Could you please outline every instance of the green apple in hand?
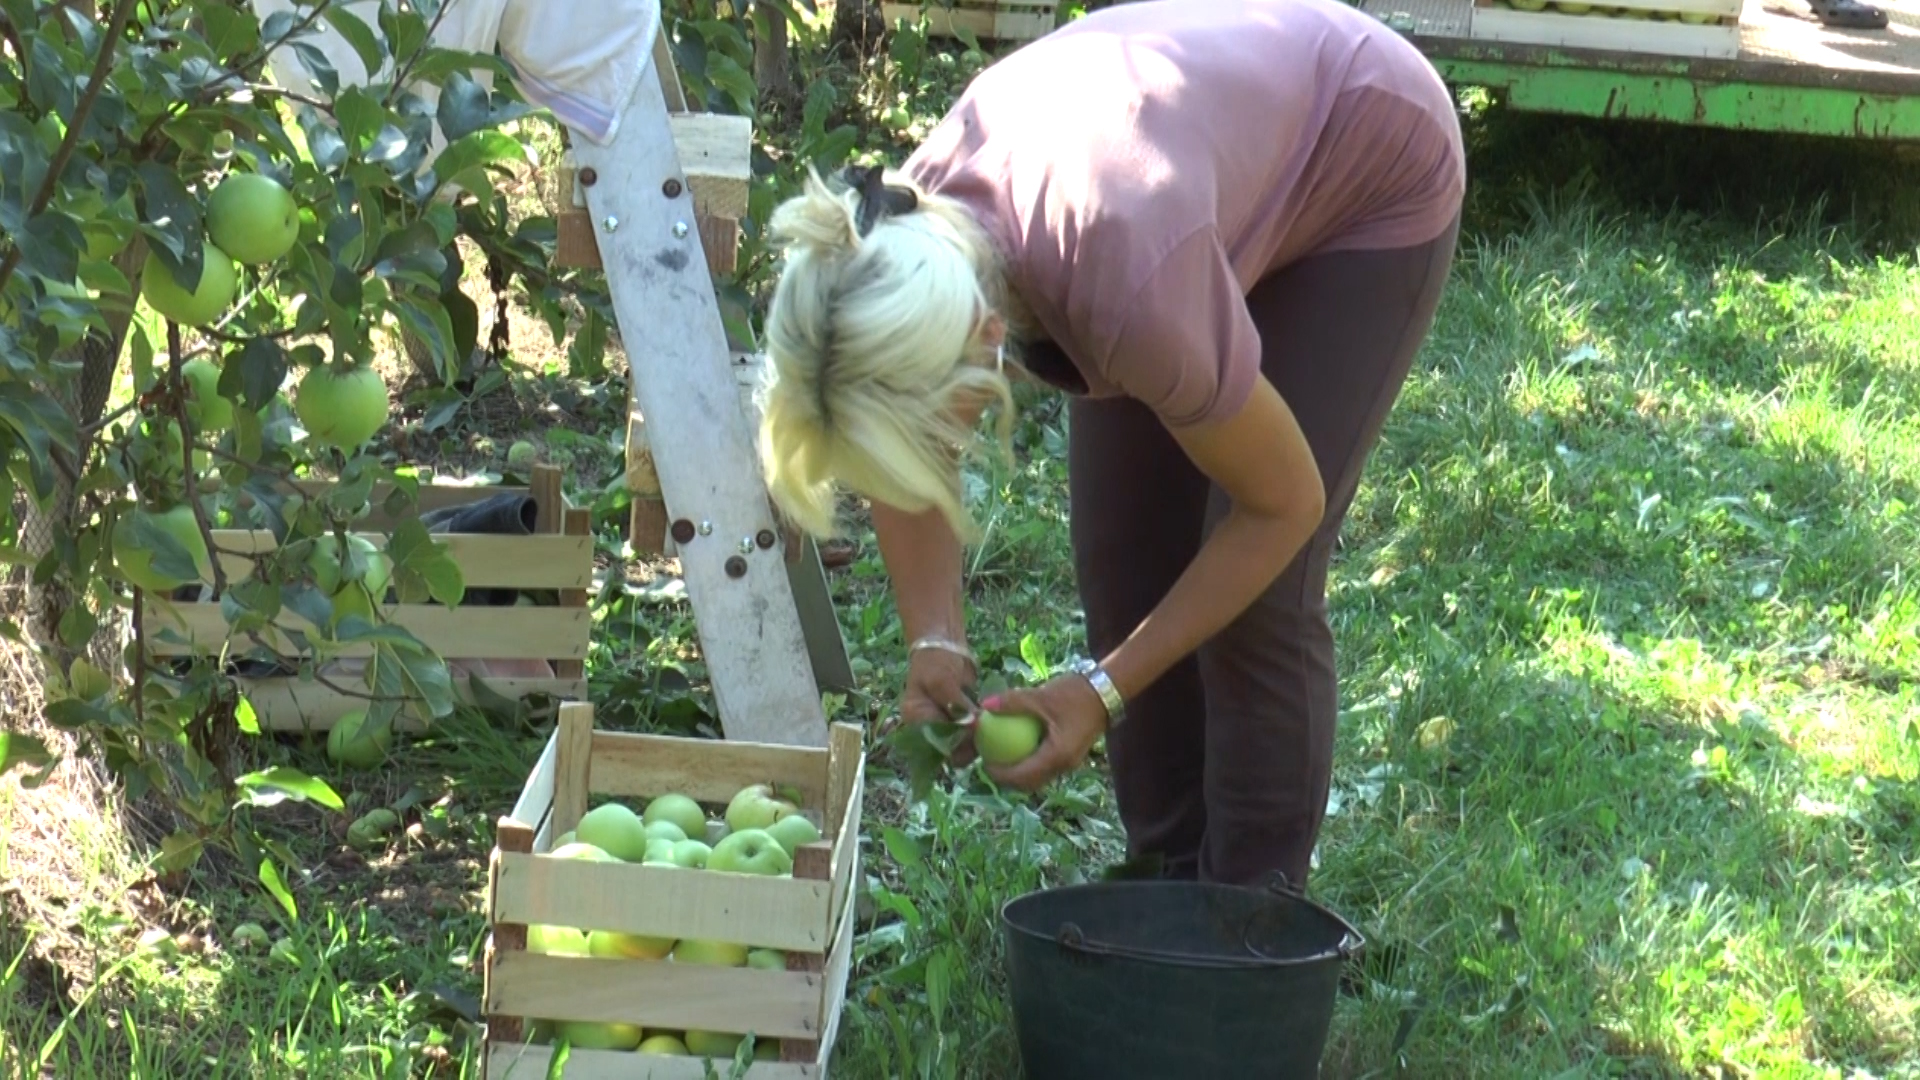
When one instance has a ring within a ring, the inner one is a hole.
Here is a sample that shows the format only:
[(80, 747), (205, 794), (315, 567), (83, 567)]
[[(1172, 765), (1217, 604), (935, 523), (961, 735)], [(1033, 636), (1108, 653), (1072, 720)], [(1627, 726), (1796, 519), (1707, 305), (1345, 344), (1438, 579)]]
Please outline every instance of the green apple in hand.
[(746, 945), (724, 942), (690, 939), (684, 939), (677, 942), (672, 951), (672, 958), (675, 963), (730, 967), (746, 967), (750, 950)]
[(596, 807), (583, 816), (576, 829), (580, 841), (596, 845), (614, 857), (629, 862), (641, 862), (648, 854), (650, 838), (641, 817), (623, 803), (609, 802)]
[(770, 876), (778, 876), (792, 872), (792, 859), (776, 840), (764, 830), (749, 829), (731, 833), (714, 846), (708, 860), (707, 869), (712, 871)]
[(744, 787), (730, 800), (725, 816), (726, 824), (731, 832), (762, 829), (785, 817), (797, 813), (797, 807), (790, 802), (776, 795), (771, 785), (762, 783)]
[(774, 839), (791, 859), (798, 847), (822, 840), (821, 831), (813, 822), (803, 815), (797, 813), (781, 818), (763, 830)]
[(990, 765), (998, 766), (1014, 764), (1030, 756), (1039, 746), (1045, 733), (1044, 723), (1036, 717), (981, 711), (974, 732), (974, 744), (982, 760)]
[(643, 820), (649, 827), (658, 822), (669, 822), (680, 828), (684, 838), (705, 839), (707, 815), (697, 802), (687, 795), (676, 793), (668, 793), (658, 796), (649, 802), (643, 814)]

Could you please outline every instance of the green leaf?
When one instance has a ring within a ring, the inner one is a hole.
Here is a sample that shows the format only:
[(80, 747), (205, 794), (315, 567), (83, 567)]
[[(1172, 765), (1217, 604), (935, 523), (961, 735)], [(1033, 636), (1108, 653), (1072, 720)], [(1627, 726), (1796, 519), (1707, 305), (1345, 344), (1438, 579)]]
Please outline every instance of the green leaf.
[(58, 761), (44, 742), (36, 737), (0, 730), (0, 777), (17, 767), (38, 770), (32, 780), (22, 779), (21, 786), (28, 788), (38, 787), (51, 773)]
[(967, 729), (956, 723), (942, 721), (923, 724), (899, 724), (880, 741), (906, 764), (912, 801), (917, 802), (924, 800), (938, 776), (949, 767), (951, 756), (967, 735)]
[(422, 300), (410, 297), (394, 310), (401, 323), (426, 342), (438, 368), (443, 374), (457, 369), (461, 365), (452, 354), (453, 328), (446, 308), (435, 299)]
[(169, 873), (181, 872), (191, 868), (199, 861), (204, 851), (204, 842), (200, 837), (183, 829), (169, 835), (162, 840), (160, 853), (156, 861), (160, 869)]
[(230, 4), (203, 0), (194, 6), (203, 22), (206, 45), (221, 62), (230, 62), (255, 49), (260, 43), (260, 22), (251, 10), (240, 9)]
[(223, 366), (218, 385), (219, 392), (224, 396), (237, 399), (250, 411), (257, 411), (271, 402), (286, 378), (289, 368), (288, 356), (278, 342), (270, 338), (252, 338), (235, 354), (231, 355)]
[(527, 156), (524, 146), (517, 140), (499, 131), (483, 130), (473, 132), (451, 142), (433, 163), (433, 173), (440, 187), (458, 183), (462, 186), (467, 186), (460, 178), (470, 169), (482, 168), (491, 164), (526, 160)]
[(334, 100), (334, 108), (341, 132), (349, 147), (358, 149), (374, 137), (387, 122), (387, 110), (374, 95), (363, 86), (350, 86)]
[[(454, 701), (451, 678), (445, 663), (416, 645), (410, 648), (397, 648), (389, 642), (380, 642), (368, 660), (367, 675), (371, 692), (382, 697), (404, 699), (408, 709), (424, 721), (447, 716), (452, 712)], [(361, 621), (355, 618), (345, 622)]]
[(151, 569), (159, 575), (186, 581), (196, 580), (200, 574), (192, 556), (176, 537), (159, 525), (152, 516), (143, 513), (133, 515), (128, 522), (129, 537), (135, 545), (151, 553)]
[(57, 445), (71, 453), (76, 444), (77, 430), (70, 415), (46, 392), (34, 389), (31, 384), (8, 381), (0, 384), (0, 418), (29, 448), (29, 473), (37, 497), (44, 498), (52, 494), (55, 482), (50, 455), (52, 446)]
[(312, 801), (335, 811), (344, 810), (344, 804), (339, 795), (324, 781), (288, 767), (276, 766), (239, 777), (235, 784), (248, 794), (248, 801), (253, 805), (267, 806), (275, 804), (285, 797), (291, 797), (299, 801)]
[[(494, 128), (530, 113), (531, 109), (524, 104), (494, 95), (464, 72), (455, 71), (448, 78), (442, 89), (436, 117), (447, 140), (452, 143), (478, 131)], [(442, 172), (441, 177), (454, 175)]]
[(606, 373), (605, 357), (608, 340), (608, 329), (605, 322), (596, 311), (586, 309), (579, 328), (568, 347), (569, 376), (574, 378), (591, 379), (600, 377)]
[(197, 289), (203, 265), (204, 222), (199, 204), (183, 185), (175, 168), (148, 161), (138, 165), (144, 231), (158, 241), (161, 262), (167, 264), (181, 287), (189, 291)]
[(423, 595), (445, 606), (455, 607), (463, 600), (465, 586), (461, 568), (444, 542), (435, 541), (418, 518), (407, 518), (397, 526), (388, 542), (387, 552), (393, 563), (395, 586), (403, 603), (420, 603)]
[(266, 889), (284, 908), (290, 919), (297, 921), (298, 917), (295, 901), (283, 880), (279, 870), (271, 858), (263, 858), (260, 863), (259, 874), (260, 881)]
[(241, 695), (236, 703), (235, 714), (236, 723), (241, 732), (248, 735), (260, 735), (262, 731), (256, 712), (248, 697)]
[(366, 22), (339, 5), (332, 5), (323, 9), (323, 17), (335, 28), (354, 50), (370, 78), (378, 76), (387, 59), (380, 38)]
[(287, 42), (287, 47), (293, 50), (325, 97), (331, 99), (340, 92), (340, 76), (327, 55), (310, 43), (297, 40)]
[(73, 219), (65, 213), (50, 210), (29, 220), (20, 239), (21, 266), (50, 280), (65, 283), (73, 282), (79, 274), (79, 254), (86, 244), (85, 236)]
[(1021, 658), (1034, 673), (1035, 682), (1044, 682), (1049, 678), (1052, 669), (1040, 639), (1035, 633), (1029, 632), (1022, 637), (1019, 645)]

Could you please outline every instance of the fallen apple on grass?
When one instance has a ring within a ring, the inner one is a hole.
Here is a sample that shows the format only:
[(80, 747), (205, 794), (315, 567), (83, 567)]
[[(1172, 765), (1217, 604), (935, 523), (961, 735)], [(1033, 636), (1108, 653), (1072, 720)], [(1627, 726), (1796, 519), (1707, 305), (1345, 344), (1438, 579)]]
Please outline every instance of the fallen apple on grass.
[(366, 709), (355, 709), (339, 717), (328, 733), (327, 752), (329, 760), (350, 769), (371, 769), (382, 763), (391, 749), (392, 730), (390, 725), (379, 731), (363, 731), (368, 717)]

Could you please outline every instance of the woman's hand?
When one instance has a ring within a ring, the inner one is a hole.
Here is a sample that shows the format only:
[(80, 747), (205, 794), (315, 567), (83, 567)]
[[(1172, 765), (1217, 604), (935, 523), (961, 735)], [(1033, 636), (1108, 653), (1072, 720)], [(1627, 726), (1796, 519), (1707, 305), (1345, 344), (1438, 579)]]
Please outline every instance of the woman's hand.
[(1084, 763), (1093, 745), (1107, 731), (1108, 717), (1104, 703), (1085, 677), (1078, 674), (1061, 674), (1035, 688), (1008, 691), (991, 697), (981, 703), (984, 710), (1004, 715), (1025, 715), (1040, 718), (1045, 728), (1042, 744), (1029, 756), (1016, 764), (986, 768), (989, 775), (1000, 785), (1030, 792)]
[[(976, 676), (974, 665), (964, 657), (942, 649), (928, 649), (911, 654), (899, 710), (901, 722), (909, 724), (959, 721), (966, 718), (971, 709), (967, 701)], [(953, 762), (963, 767), (975, 757), (971, 739), (967, 739), (954, 751)]]

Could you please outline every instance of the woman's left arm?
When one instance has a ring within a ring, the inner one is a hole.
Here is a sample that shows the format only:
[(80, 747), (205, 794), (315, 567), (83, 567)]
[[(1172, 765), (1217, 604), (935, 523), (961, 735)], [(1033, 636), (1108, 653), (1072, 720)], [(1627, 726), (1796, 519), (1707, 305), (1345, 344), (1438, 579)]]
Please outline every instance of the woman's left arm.
[[(1191, 460), (1231, 498), (1231, 508), (1166, 596), (1130, 636), (1101, 661), (1123, 700), (1131, 700), (1248, 609), (1296, 557), (1323, 520), (1325, 497), (1318, 466), (1292, 411), (1265, 377), (1257, 379), (1248, 402), (1229, 419), (1171, 431)], [(997, 783), (1030, 791), (1080, 764), (1106, 727), (1106, 709), (1090, 683), (1080, 675), (1067, 675), (1034, 689), (1011, 692), (982, 703), (987, 710), (1036, 714), (1048, 727), (1042, 746), (1019, 764), (990, 770)]]

